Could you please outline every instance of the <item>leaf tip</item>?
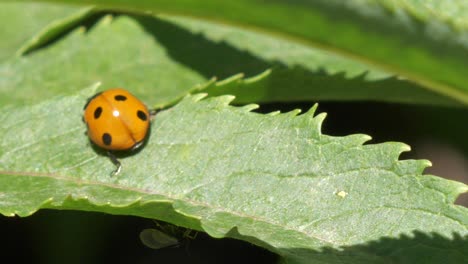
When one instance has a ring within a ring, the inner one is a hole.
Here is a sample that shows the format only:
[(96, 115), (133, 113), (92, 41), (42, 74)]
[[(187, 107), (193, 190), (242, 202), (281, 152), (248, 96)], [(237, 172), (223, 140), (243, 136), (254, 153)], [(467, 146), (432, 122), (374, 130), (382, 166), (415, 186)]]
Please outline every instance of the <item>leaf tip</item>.
[[(225, 95), (220, 97), (221, 102), (225, 105), (229, 105), (236, 97), (233, 95)], [(246, 106), (249, 107), (249, 105)], [(254, 105), (253, 103), (252, 105)]]
[[(316, 112), (318, 108), (318, 103), (316, 103), (305, 113), (308, 115), (309, 115), (313, 116)], [(324, 114), (326, 114), (325, 112)]]
[(208, 95), (207, 93), (197, 93), (199, 94), (190, 95), (190, 94), (185, 97), (185, 98), (189, 98), (194, 102), (198, 102), (200, 101)]
[(280, 114), (281, 113), (278, 109), (277, 111), (274, 111), (266, 114), (266, 115), (271, 116), (276, 116)]
[(216, 85), (217, 79), (216, 77), (213, 77), (206, 82), (197, 84), (188, 91), (191, 93), (195, 91), (200, 91), (205, 89), (211, 86), (212, 85)]
[(74, 28), (82, 22), (93, 14), (95, 14), (95, 9), (94, 5), (89, 7), (85, 8), (80, 11), (62, 19), (55, 20), (49, 23), (49, 24), (30, 39), (25, 42), (16, 52), (15, 55), (19, 57), (31, 52), (38, 48), (41, 45), (57, 37), (57, 31), (60, 35), (63, 31), (60, 28), (67, 24), (70, 30)]
[(248, 84), (249, 83), (253, 83), (258, 81), (266, 77), (271, 74), (272, 70), (271, 68), (268, 69), (260, 73), (255, 76), (248, 78), (247, 78), (243, 81)]
[(235, 81), (241, 80), (244, 76), (244, 74), (243, 73), (239, 73), (222, 80), (221, 80), (216, 83), (216, 86), (222, 86)]
[(314, 117), (313, 118), (317, 120), (317, 124), (319, 131), (320, 129), (321, 128), (323, 123), (327, 116), (327, 113), (325, 112), (319, 114)]
[(302, 111), (301, 109), (294, 109), (284, 114), (289, 115), (296, 116), (300, 114)]
[(85, 88), (80, 91), (79, 95), (87, 97), (89, 97), (95, 94), (96, 94), (97, 89), (101, 86), (102, 83), (99, 81), (94, 83), (88, 87)]
[(360, 135), (363, 142), (364, 143), (372, 140), (372, 137), (370, 135), (362, 134)]
[(407, 152), (411, 151), (411, 146), (407, 145), (408, 144), (401, 143), (400, 146), (400, 151), (403, 152)]
[(315, 116), (314, 115), (316, 114), (318, 107), (318, 103), (316, 103), (304, 114), (310, 117), (311, 119), (315, 119), (317, 122), (318, 127), (317, 127), (319, 130), (327, 116), (327, 113), (325, 112), (320, 113)]
[(112, 23), (114, 19), (114, 15), (110, 14), (108, 14), (104, 16), (100, 22), (100, 24), (104, 25), (108, 25)]
[(0, 212), (0, 214), (1, 214), (7, 217), (13, 217), (17, 214), (10, 212)]
[(429, 160), (421, 160), (422, 164), (427, 168), (428, 167), (432, 167), (432, 162)]
[(468, 185), (464, 184), (462, 185), (460, 184), (457, 191), (458, 191), (459, 194), (467, 193), (468, 191)]
[(249, 104), (247, 105), (246, 105), (242, 107), (240, 107), (246, 111), (246, 112), (250, 112), (251, 111), (259, 108), (259, 105), (257, 104)]

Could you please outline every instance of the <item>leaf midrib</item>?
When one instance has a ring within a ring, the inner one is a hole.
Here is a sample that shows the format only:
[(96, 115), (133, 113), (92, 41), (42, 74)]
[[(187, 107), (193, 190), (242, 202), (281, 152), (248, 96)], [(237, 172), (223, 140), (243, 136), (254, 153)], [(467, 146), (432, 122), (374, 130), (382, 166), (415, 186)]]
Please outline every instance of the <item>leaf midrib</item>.
[[(157, 193), (158, 192), (138, 188), (119, 185), (120, 184), (106, 183), (95, 181), (78, 179), (52, 173), (21, 172), (13, 171), (0, 171), (0, 175), (9, 175), (17, 177), (37, 177), (70, 182), (80, 185), (102, 186), (108, 188), (139, 193), (150, 196), (157, 195), (166, 197), (173, 203), (177, 202), (177, 201), (189, 204), (195, 206), (210, 208), (214, 211), (222, 211), (243, 218), (247, 218), (259, 222), (263, 222), (270, 225), (276, 226), (282, 230), (294, 232), (302, 234), (312, 239), (319, 240), (323, 245), (321, 246), (334, 246), (333, 242), (329, 241), (325, 239), (311, 234), (307, 232), (296, 230), (282, 224), (270, 221), (261, 217), (249, 215), (242, 212), (227, 210), (221, 207), (216, 207), (210, 204), (190, 199), (178, 197), (169, 194)], [(142, 203), (158, 202), (163, 200), (148, 200)], [(140, 199), (135, 199), (135, 201), (140, 200), (141, 202), (141, 196)], [(89, 200), (89, 197), (84, 197), (88, 200)]]

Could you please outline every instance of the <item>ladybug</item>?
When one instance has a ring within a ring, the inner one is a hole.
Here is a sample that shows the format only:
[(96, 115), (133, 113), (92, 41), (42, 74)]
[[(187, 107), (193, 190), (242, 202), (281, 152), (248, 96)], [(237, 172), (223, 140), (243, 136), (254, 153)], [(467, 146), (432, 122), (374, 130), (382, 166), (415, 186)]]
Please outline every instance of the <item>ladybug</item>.
[(83, 120), (86, 124), (87, 128), (87, 133), (91, 141), (100, 148), (105, 149), (112, 162), (116, 165), (116, 170), (110, 175), (117, 175), (121, 169), (121, 164), (117, 159), (113, 152), (118, 151), (130, 151), (141, 147), (148, 134), (150, 123), (150, 112), (146, 106), (142, 102), (129, 92), (120, 88), (115, 88), (98, 93), (89, 99), (84, 108)]

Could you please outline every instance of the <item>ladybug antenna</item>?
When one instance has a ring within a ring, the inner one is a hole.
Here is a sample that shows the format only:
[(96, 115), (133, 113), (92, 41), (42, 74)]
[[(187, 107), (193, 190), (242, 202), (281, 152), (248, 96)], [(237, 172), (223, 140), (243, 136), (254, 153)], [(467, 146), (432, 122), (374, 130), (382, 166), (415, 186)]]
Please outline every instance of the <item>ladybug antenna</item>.
[(120, 162), (112, 152), (108, 151), (107, 153), (109, 157), (112, 162), (116, 167), (116, 169), (115, 170), (111, 172), (111, 176), (115, 176), (119, 174), (121, 170), (122, 166)]

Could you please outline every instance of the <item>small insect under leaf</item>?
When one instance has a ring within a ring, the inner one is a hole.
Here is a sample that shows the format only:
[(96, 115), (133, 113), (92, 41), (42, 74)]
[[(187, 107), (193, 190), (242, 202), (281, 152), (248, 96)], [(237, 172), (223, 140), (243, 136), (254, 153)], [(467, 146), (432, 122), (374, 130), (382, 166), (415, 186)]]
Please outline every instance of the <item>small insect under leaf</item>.
[(155, 249), (159, 249), (171, 247), (179, 247), (184, 242), (188, 242), (189, 239), (192, 240), (196, 238), (197, 232), (193, 230), (180, 227), (166, 223), (160, 223), (155, 221), (157, 228), (144, 229), (140, 233), (140, 239), (144, 245), (150, 248)]
[(178, 239), (157, 229), (144, 229), (140, 234), (140, 239), (144, 245), (150, 248), (155, 249), (160, 249), (168, 247), (172, 247), (179, 246), (180, 244)]

